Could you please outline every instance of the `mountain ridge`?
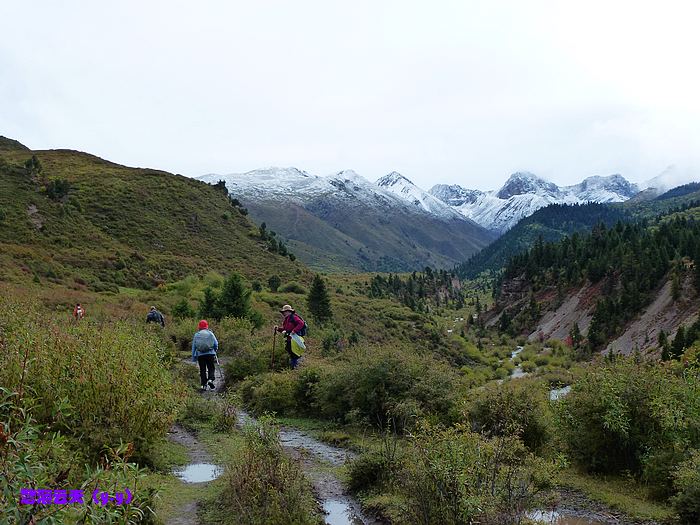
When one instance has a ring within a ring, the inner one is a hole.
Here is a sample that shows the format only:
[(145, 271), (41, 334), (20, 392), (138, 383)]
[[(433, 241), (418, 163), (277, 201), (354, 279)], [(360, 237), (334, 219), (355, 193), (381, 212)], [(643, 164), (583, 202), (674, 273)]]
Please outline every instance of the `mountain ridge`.
[(397, 191), (373, 183), (351, 170), (343, 170), (324, 177), (288, 168), (270, 168), (238, 174), (223, 175), (211, 174), (198, 178), (211, 184), (224, 179), (231, 195), (243, 202), (255, 220), (265, 223), (285, 238), (293, 252), (309, 265), (322, 270), (396, 271), (412, 271), (428, 267), (450, 267), (487, 245), (496, 236), (425, 192), (420, 195), (441, 214), (425, 209)]

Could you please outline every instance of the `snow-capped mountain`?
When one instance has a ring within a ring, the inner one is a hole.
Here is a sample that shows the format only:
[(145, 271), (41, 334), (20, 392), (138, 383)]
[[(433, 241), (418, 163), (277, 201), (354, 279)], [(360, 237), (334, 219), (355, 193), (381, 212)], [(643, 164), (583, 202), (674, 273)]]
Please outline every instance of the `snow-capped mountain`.
[(560, 187), (553, 183), (528, 172), (517, 172), (510, 176), (504, 185), (498, 190), (484, 192), (466, 189), (456, 185), (436, 185), (428, 192), (466, 216), (488, 229), (502, 234), (512, 227), (521, 219), (530, 215), (540, 208), (553, 204), (572, 204), (588, 202), (623, 202), (639, 192), (638, 186), (629, 182), (620, 175), (613, 175), (605, 177), (597, 176), (589, 177), (577, 185)]
[(433, 196), (418, 188), (396, 172), (383, 178), (383, 184), (372, 183), (351, 170), (346, 170), (324, 177), (311, 174), (295, 168), (266, 168), (241, 174), (220, 175), (210, 174), (198, 178), (211, 184), (223, 179), (229, 191), (248, 208), (252, 217), (282, 235), (296, 254), (307, 263), (318, 268), (352, 268), (375, 271), (409, 271), (429, 266), (448, 267), (464, 260), (494, 239), (495, 235)]
[(376, 185), (398, 196), (404, 200), (425, 211), (434, 215), (446, 218), (456, 219), (459, 213), (446, 203), (418, 187), (400, 173), (394, 171), (377, 180)]

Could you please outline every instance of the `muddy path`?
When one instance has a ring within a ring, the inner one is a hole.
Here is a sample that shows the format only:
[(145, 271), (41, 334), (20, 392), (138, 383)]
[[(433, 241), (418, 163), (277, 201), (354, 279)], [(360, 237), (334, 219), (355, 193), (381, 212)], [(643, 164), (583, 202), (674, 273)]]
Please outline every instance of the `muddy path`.
[[(222, 471), (221, 467), (215, 464), (212, 457), (206, 449), (197, 439), (195, 435), (180, 425), (176, 423), (167, 434), (169, 440), (182, 446), (186, 449), (189, 459), (187, 465), (172, 472), (185, 483), (190, 484), (203, 485), (216, 478)], [(174, 517), (166, 521), (164, 525), (200, 525), (197, 515), (198, 501), (196, 500), (186, 501), (177, 509)], [(199, 392), (201, 396), (211, 399), (223, 391), (224, 383), (223, 368), (217, 363), (215, 371), (215, 389)], [(187, 363), (193, 366), (199, 366), (188, 358)]]
[[(352, 452), (326, 444), (297, 429), (282, 426), (279, 433), (280, 442), (285, 452), (292, 458), (298, 462), (311, 482), (319, 504), (326, 514), (325, 520), (328, 525), (373, 525), (379, 522), (364, 515), (359, 502), (348, 493), (340, 479), (333, 473), (333, 469), (341, 466), (357, 456)], [(197, 483), (204, 484), (215, 478), (220, 471), (213, 461), (211, 456), (191, 432), (179, 425), (174, 425), (169, 434), (169, 439), (185, 447), (189, 456), (189, 462), (185, 468), (176, 470), (175, 474), (187, 483)], [(200, 525), (197, 516), (197, 501), (184, 502), (178, 510), (176, 517), (168, 521), (165, 525)], [(217, 363), (215, 375), (215, 389), (201, 392), (202, 396), (212, 400), (223, 391), (225, 379), (222, 367)], [(242, 409), (238, 415), (238, 427), (256, 420)], [(213, 475), (206, 479), (198, 477), (207, 466), (213, 469)], [(188, 360), (193, 367), (197, 365)]]
[[(281, 444), (288, 455), (299, 462), (305, 473), (311, 482), (319, 504), (323, 509), (326, 515), (325, 520), (328, 525), (374, 525), (380, 522), (364, 514), (359, 503), (345, 488), (342, 482), (333, 472), (333, 467), (339, 467), (356, 457), (354, 453), (322, 442), (300, 430), (288, 427), (281, 427), (279, 434)], [(242, 409), (239, 413), (239, 424), (243, 425), (247, 422), (255, 422), (254, 418)]]

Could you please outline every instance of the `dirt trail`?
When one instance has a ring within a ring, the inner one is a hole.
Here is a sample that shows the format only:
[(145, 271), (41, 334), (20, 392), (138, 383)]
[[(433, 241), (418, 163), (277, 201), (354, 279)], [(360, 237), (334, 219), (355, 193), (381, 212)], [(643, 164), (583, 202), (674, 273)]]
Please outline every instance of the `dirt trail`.
[[(330, 525), (373, 525), (379, 522), (367, 516), (362, 512), (360, 504), (347, 492), (340, 479), (332, 473), (329, 467), (336, 467), (341, 466), (356, 456), (353, 452), (326, 444), (297, 429), (282, 426), (280, 430), (280, 442), (289, 456), (299, 461), (305, 473), (312, 483), (318, 500), (326, 514), (326, 523)], [(246, 411), (239, 411), (239, 425), (255, 420)]]
[[(186, 448), (189, 458), (188, 467), (192, 468), (202, 464), (207, 465), (213, 464), (212, 457), (198, 441), (194, 435), (178, 424), (175, 424), (168, 434), (168, 439)], [(165, 525), (198, 525), (199, 523), (197, 516), (197, 501), (186, 501), (178, 510), (174, 517), (166, 521)], [(199, 395), (209, 398), (212, 398), (223, 390), (224, 382), (223, 368), (217, 364), (215, 374), (215, 389), (203, 392)], [(186, 361), (195, 367), (198, 365), (190, 360)], [(206, 484), (206, 481), (198, 484)]]
[[(358, 502), (347, 493), (340, 479), (331, 472), (331, 468), (340, 466), (356, 456), (353, 452), (328, 445), (297, 429), (282, 426), (280, 430), (280, 441), (286, 453), (300, 464), (312, 484), (319, 503), (326, 513), (326, 523), (330, 525), (373, 525), (379, 522), (364, 515)], [(212, 457), (199, 443), (194, 435), (179, 425), (175, 425), (169, 434), (169, 439), (186, 447), (189, 457), (189, 466), (204, 463), (212, 463)], [(197, 501), (184, 502), (178, 510), (176, 517), (168, 521), (165, 525), (200, 525), (197, 516)], [(224, 390), (224, 375), (222, 367), (217, 364), (215, 379), (216, 388), (200, 394), (211, 399)], [(244, 411), (239, 411), (239, 426), (255, 419)]]

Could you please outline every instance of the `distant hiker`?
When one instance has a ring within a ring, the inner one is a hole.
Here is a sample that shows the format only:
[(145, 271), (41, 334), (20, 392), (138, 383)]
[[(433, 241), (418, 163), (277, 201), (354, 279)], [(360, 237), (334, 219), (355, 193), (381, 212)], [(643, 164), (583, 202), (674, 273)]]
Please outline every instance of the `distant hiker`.
[(164, 327), (165, 325), (165, 320), (163, 314), (157, 310), (155, 306), (151, 306), (149, 313), (147, 314), (146, 323), (157, 323)]
[(299, 336), (305, 335), (306, 328), (306, 324), (290, 305), (284, 305), (280, 311), (284, 318), (282, 327), (275, 326), (274, 331), (283, 333), (286, 337), (286, 343), (285, 348), (290, 358), (290, 365), (293, 370), (297, 367), (302, 354), (303, 347), (300, 347), (299, 340), (303, 346), (303, 340)]
[(215, 373), (216, 353), (218, 349), (218, 342), (214, 334), (208, 328), (208, 322), (205, 320), (201, 320), (198, 325), (198, 331), (194, 334), (192, 344), (192, 362), (198, 362), (200, 371), (201, 390), (205, 391), (208, 385), (211, 390), (215, 389), (214, 378), (215, 380)]
[(83, 318), (85, 313), (85, 311), (83, 307), (82, 307), (80, 303), (77, 303), (75, 307), (73, 312), (73, 316), (75, 319), (77, 321)]

